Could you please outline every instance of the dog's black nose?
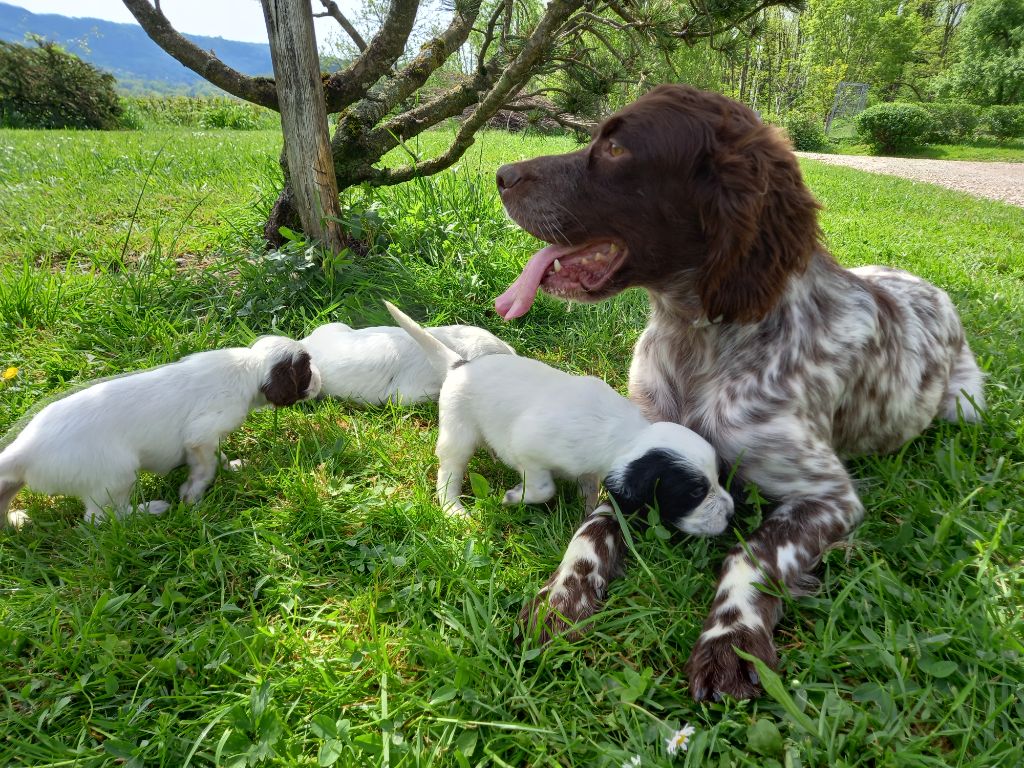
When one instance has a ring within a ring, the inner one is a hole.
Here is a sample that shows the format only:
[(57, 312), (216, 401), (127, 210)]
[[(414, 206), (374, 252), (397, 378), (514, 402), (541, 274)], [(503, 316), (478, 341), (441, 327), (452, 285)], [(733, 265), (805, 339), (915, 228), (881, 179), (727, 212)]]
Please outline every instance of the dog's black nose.
[(508, 164), (500, 167), (497, 172), (496, 177), (497, 185), (500, 191), (503, 191), (512, 188), (522, 180), (522, 175), (515, 164)]

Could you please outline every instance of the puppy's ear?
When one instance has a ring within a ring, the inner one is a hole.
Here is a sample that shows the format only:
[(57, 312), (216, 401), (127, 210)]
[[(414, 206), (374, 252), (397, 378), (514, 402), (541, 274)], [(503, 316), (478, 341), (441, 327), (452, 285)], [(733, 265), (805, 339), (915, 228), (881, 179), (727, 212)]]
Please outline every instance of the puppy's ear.
[(678, 527), (677, 521), (686, 516), (704, 501), (710, 490), (710, 481), (704, 474), (678, 454), (661, 448), (656, 448), (635, 459), (618, 472), (614, 472), (605, 479), (605, 485), (624, 515), (636, 513), (645, 507), (657, 504), (662, 523), (667, 527)]
[(261, 387), (261, 391), (270, 403), (279, 407), (289, 406), (304, 398), (312, 377), (311, 364), (311, 356), (304, 351), (288, 359), (279, 361), (273, 365), (264, 383)]

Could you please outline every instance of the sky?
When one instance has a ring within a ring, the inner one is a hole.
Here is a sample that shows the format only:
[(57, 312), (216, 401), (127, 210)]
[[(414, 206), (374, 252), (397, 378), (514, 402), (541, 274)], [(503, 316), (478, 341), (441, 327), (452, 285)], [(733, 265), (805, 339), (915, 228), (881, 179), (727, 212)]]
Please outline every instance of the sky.
[[(162, 0), (161, 9), (179, 32), (204, 35), (242, 41), (266, 43), (267, 39), (260, 0)], [(3, 0), (3, 2), (22, 7), (39, 14), (52, 13), (68, 16), (97, 18), (116, 22), (136, 24), (135, 19), (120, 0)], [(332, 18), (315, 19), (318, 40), (321, 44), (340, 33), (340, 26)], [(358, 0), (337, 0), (339, 6), (351, 21), (357, 16)], [(323, 9), (317, 0), (313, 0), (314, 13)]]

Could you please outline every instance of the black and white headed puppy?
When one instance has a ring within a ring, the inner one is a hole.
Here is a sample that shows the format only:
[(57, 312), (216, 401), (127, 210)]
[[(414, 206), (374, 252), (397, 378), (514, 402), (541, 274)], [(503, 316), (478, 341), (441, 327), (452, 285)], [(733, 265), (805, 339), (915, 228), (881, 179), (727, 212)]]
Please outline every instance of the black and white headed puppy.
[[(164, 366), (101, 381), (51, 403), (34, 416), (0, 455), (0, 521), (18, 527), (28, 520), (22, 511), (8, 511), (12, 499), (24, 485), (42, 493), (78, 496), (85, 504), (85, 521), (103, 521), (109, 506), (120, 517), (132, 512), (130, 497), (138, 470), (164, 474), (183, 464), (189, 465), (189, 477), (179, 490), (182, 502), (197, 502), (213, 480), (219, 461), (218, 441), (242, 424), (249, 411), (266, 405), (287, 406), (319, 394), (321, 375), (300, 343), (288, 338), (267, 336), (246, 347), (201, 352)], [(139, 509), (157, 515), (169, 508), (167, 501), (152, 501)]]
[[(353, 329), (344, 323), (330, 323), (317, 328), (302, 341), (322, 375), (322, 394), (368, 404), (382, 404), (390, 400), (406, 404), (437, 400), (443, 378), (430, 363), (420, 346), (400, 328), (387, 326)], [(490, 354), (515, 354), (514, 349), (486, 330), (474, 326), (450, 325), (425, 330), (467, 360)]]
[(424, 330), (390, 303), (384, 302), (398, 323), (419, 343), (443, 380), (439, 400), (439, 419), (437, 495), (442, 508), (453, 513), (465, 513), (459, 497), (468, 461), (482, 442), (506, 464), (519, 472), (522, 481), (504, 494), (503, 504), (544, 503), (555, 495), (554, 477), (576, 479), (583, 488), (602, 480), (625, 513), (656, 503), (664, 523), (692, 534), (711, 535), (722, 533), (733, 511), (733, 500), (718, 483), (716, 454), (710, 444), (689, 429), (670, 422), (650, 423), (636, 406), (597, 377), (571, 375), (535, 360), (511, 355), (491, 355), (467, 361)]

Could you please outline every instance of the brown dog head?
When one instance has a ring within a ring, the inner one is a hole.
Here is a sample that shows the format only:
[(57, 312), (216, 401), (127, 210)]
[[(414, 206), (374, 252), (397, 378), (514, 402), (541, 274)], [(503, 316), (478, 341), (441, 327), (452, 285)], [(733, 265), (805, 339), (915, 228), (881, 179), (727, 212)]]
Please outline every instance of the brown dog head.
[(496, 181), (508, 214), (529, 233), (552, 244), (532, 257), (517, 282), (496, 304), (506, 319), (526, 313), (538, 287), (555, 296), (584, 301), (599, 301), (632, 286), (696, 300), (707, 317), (736, 321), (758, 320), (773, 306), (784, 289), (789, 274), (802, 270), (819, 244), (818, 205), (804, 185), (797, 161), (785, 139), (747, 107), (729, 98), (682, 85), (662, 85), (603, 121), (587, 148), (563, 155), (541, 157), (499, 168)]

